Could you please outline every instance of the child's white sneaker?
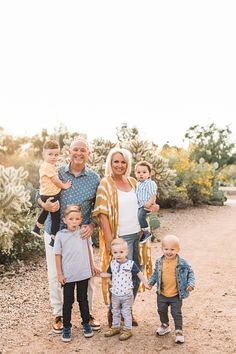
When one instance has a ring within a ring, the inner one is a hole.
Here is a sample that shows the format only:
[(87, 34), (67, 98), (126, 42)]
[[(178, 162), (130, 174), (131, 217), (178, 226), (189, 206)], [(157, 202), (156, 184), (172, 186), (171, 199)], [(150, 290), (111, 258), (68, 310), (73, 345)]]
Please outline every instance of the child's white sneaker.
[(182, 330), (176, 330), (175, 332), (176, 334), (175, 343), (179, 344), (183, 344), (184, 342), (184, 338)]
[(170, 329), (169, 325), (165, 324), (161, 324), (161, 326), (156, 330), (156, 334), (160, 336), (164, 335), (170, 332), (171, 331), (171, 327)]

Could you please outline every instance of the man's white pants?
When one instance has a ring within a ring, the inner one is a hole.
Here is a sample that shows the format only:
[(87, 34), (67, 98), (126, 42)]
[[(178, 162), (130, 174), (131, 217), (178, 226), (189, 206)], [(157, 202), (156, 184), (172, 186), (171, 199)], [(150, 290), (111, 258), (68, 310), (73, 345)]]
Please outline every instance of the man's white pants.
[[(53, 251), (53, 246), (52, 248), (49, 244), (51, 237), (48, 233), (44, 232), (44, 238), (46, 255), (47, 269), (48, 274), (49, 290), (50, 302), (53, 309), (53, 314), (56, 316), (62, 316), (62, 310), (63, 302), (62, 293), (62, 289), (61, 285), (58, 280), (57, 276), (55, 260), (55, 255)], [(92, 307), (94, 288), (95, 284), (94, 283), (94, 279), (93, 277), (89, 280), (88, 285), (88, 299), (90, 315), (92, 312)]]

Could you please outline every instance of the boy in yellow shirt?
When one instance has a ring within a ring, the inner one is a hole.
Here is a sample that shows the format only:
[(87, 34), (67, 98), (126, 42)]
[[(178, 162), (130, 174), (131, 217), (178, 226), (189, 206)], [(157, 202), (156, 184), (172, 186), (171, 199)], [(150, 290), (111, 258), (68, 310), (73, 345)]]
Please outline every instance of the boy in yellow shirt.
[[(57, 141), (53, 140), (49, 140), (44, 143), (43, 150), (43, 158), (44, 160), (40, 167), (39, 171), (40, 181), (40, 199), (44, 202), (50, 198), (52, 202), (58, 201), (60, 197), (60, 193), (61, 189), (67, 189), (71, 187), (71, 181), (64, 182), (59, 179), (58, 172), (56, 165), (59, 159), (60, 147)], [(60, 210), (56, 211), (58, 212), (51, 213), (51, 240), (49, 244), (53, 247), (56, 233), (59, 231), (60, 221)], [(32, 232), (34, 234), (39, 235), (45, 221), (48, 215), (48, 211), (43, 209), (39, 216)]]
[(154, 284), (157, 283), (157, 300), (158, 312), (161, 322), (161, 326), (156, 330), (156, 334), (161, 336), (170, 332), (168, 312), (168, 307), (171, 306), (171, 312), (175, 325), (175, 333), (176, 335), (175, 342), (180, 344), (184, 343), (182, 314), (181, 310), (182, 304), (182, 299), (188, 297), (190, 292), (195, 288), (195, 280), (194, 273), (190, 265), (183, 258), (178, 255), (180, 248), (179, 239), (173, 235), (166, 235), (162, 241), (162, 245), (163, 257), (157, 258), (154, 271), (149, 281), (150, 290)]

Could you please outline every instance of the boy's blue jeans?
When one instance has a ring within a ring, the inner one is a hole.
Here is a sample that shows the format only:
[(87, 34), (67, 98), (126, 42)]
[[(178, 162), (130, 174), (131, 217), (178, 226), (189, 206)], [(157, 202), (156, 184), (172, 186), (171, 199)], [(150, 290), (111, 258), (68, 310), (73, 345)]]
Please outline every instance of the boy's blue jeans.
[(144, 207), (140, 207), (138, 210), (138, 217), (139, 223), (142, 229), (143, 228), (147, 228), (148, 226), (148, 224), (146, 219), (148, 211), (147, 210), (146, 211)]

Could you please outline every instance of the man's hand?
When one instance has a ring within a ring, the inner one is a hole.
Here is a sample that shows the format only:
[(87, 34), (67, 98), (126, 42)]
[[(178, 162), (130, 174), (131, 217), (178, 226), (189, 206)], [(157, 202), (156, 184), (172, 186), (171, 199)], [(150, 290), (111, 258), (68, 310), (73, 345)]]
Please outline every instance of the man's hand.
[(152, 287), (150, 285), (146, 279), (144, 282), (143, 280), (143, 283), (146, 289), (151, 290)]
[(43, 202), (40, 198), (39, 200), (39, 204), (41, 207), (49, 212), (55, 212), (59, 210), (60, 206), (59, 201), (52, 202), (52, 201), (54, 198), (55, 197), (50, 197), (45, 201), (47, 202)]
[(81, 239), (83, 239), (83, 240), (88, 238), (92, 236), (95, 226), (94, 224), (85, 224), (87, 225), (82, 225), (81, 228)]

